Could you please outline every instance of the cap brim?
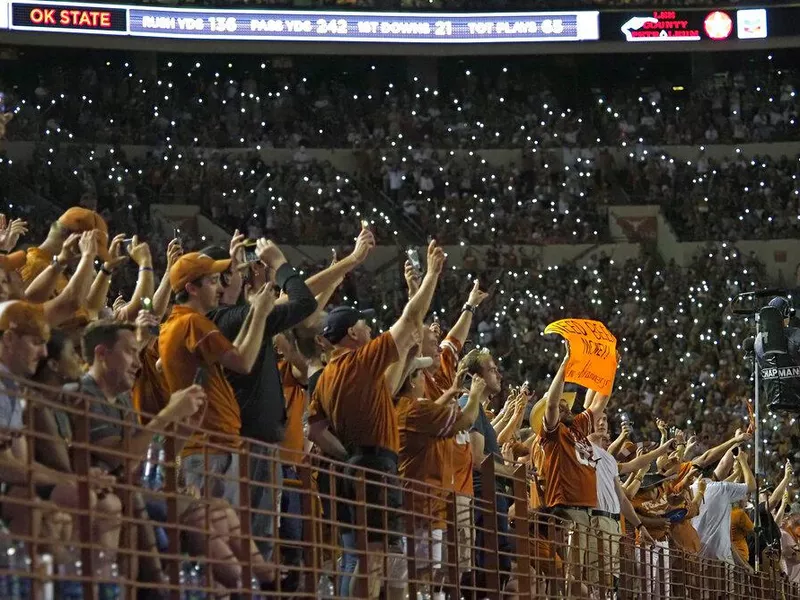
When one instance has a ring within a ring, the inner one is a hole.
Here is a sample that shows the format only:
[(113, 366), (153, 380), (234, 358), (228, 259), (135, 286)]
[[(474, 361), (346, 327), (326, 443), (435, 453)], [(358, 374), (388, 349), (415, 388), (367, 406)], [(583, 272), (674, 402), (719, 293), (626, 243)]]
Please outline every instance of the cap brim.
[[(530, 416), (529, 421), (533, 429), (537, 435), (540, 435), (543, 427), (543, 420), (547, 402), (547, 398), (543, 397), (534, 405), (530, 412)], [(570, 410), (572, 410), (577, 396), (577, 392), (563, 392), (560, 398), (566, 401)]]
[(215, 260), (211, 266), (211, 269), (210, 273), (214, 274), (218, 273), (222, 273), (230, 268), (232, 261), (229, 257), (228, 259), (219, 260)]
[(412, 360), (411, 369), (412, 371), (422, 369), (426, 369), (433, 365), (433, 359), (430, 357), (417, 357)]
[(365, 309), (363, 310), (359, 310), (359, 313), (364, 320), (370, 321), (374, 319), (376, 315), (376, 311), (373, 309)]

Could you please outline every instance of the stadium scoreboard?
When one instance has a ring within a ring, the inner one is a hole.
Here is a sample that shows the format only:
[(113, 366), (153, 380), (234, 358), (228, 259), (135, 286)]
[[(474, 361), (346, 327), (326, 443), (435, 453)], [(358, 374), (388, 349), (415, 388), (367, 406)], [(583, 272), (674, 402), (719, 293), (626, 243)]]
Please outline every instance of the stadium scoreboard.
[(118, 5), (97, 5), (19, 1), (9, 1), (8, 27), (12, 30), (31, 31), (55, 30), (64, 32), (195, 39), (302, 41), (437, 43), (539, 42), (598, 40), (599, 15), (598, 11), (446, 14), (373, 12), (185, 9)]
[(0, 28), (15, 31), (74, 33), (197, 40), (250, 40), (311, 42), (315, 41), (432, 44), (518, 43), (545, 42), (617, 42), (625, 44), (650, 44), (765, 39), (777, 36), (800, 36), (800, 7), (713, 9), (668, 9), (633, 11), (592, 11), (588, 10), (485, 13), (450, 13), (351, 11), (317, 11), (173, 8), (155, 6), (57, 2), (39, 2), (32, 0), (0, 0)]

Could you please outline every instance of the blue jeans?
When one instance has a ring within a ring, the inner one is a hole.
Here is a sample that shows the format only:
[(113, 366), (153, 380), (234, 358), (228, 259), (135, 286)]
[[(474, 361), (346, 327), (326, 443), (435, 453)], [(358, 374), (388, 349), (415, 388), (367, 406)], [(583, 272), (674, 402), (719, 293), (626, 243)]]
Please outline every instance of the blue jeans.
[[(210, 487), (209, 496), (216, 498), (224, 498), (236, 510), (239, 506), (239, 455), (235, 453), (213, 454), (206, 456), (202, 453), (187, 456), (182, 460), (181, 469), (187, 486), (193, 486), (203, 492), (207, 476)], [(206, 466), (206, 457), (209, 461)]]
[(251, 531), (260, 552), (266, 560), (270, 560), (273, 553), (276, 530), (277, 510), (280, 506), (283, 475), (283, 470), (277, 459), (277, 449), (254, 445), (250, 463), (250, 478), (253, 482), (250, 492), (250, 503), (251, 509), (261, 511), (268, 511), (269, 514), (251, 513)]
[[(282, 542), (297, 542), (302, 541), (303, 525), (303, 519), (293, 517), (290, 515), (302, 515), (301, 494), (288, 485), (281, 493), (281, 514), (279, 530), (279, 537)], [(291, 565), (300, 565), (302, 560), (302, 548), (297, 546), (281, 545), (281, 563)], [(297, 480), (299, 476), (295, 467), (291, 465), (282, 465), (283, 480)]]
[(344, 550), (342, 557), (342, 570), (345, 574), (338, 574), (339, 578), (339, 587), (338, 591), (339, 597), (346, 598), (350, 597), (350, 587), (352, 576), (355, 571), (358, 561), (358, 556), (356, 550), (356, 536), (355, 532), (351, 530), (350, 532), (341, 534), (342, 546)]
[[(497, 518), (498, 564), (500, 571), (510, 572), (511, 568), (511, 559), (510, 554), (513, 550), (513, 541), (509, 536), (510, 532), (508, 518), (508, 513), (510, 506), (510, 500), (506, 495), (497, 494), (496, 499)], [(494, 551), (486, 546), (484, 527), (488, 528), (489, 524), (484, 522), (485, 513), (476, 501), (475, 516), (475, 544), (476, 548), (475, 557), (475, 562), (478, 569), (478, 579), (486, 575), (480, 569), (485, 567), (487, 551)], [(507, 574), (500, 577), (507, 577)]]

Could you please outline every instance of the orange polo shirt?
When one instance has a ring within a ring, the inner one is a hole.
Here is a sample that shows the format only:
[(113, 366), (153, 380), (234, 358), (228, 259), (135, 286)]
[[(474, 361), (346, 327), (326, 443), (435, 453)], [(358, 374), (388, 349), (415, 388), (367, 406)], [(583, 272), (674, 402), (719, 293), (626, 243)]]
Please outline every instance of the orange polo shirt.
[[(171, 393), (191, 386), (198, 368), (202, 366), (208, 370), (208, 380), (205, 386), (207, 397), (207, 406), (202, 428), (209, 431), (225, 435), (210, 440), (217, 444), (234, 448), (240, 447), (241, 416), (239, 406), (232, 387), (226, 378), (220, 360), (227, 352), (234, 350), (234, 346), (206, 316), (185, 305), (176, 305), (161, 328), (159, 338), (159, 349), (164, 377)], [(187, 443), (183, 451), (183, 456), (203, 452), (203, 440), (195, 433)]]

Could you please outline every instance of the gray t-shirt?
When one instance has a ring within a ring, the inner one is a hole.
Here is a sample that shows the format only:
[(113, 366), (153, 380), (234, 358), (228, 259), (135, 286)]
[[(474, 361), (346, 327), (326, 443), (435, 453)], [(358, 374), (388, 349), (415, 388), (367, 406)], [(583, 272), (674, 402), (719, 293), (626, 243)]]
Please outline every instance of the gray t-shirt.
[[(98, 402), (93, 402), (90, 407), (89, 439), (92, 444), (109, 437), (123, 438), (126, 427), (132, 436), (137, 432), (140, 426), (135, 411), (133, 410), (130, 393), (121, 394), (116, 397), (113, 403), (107, 400), (97, 383), (91, 375), (85, 374), (77, 382), (64, 385), (63, 390), (69, 393), (76, 393), (98, 398)], [(98, 463), (96, 465), (107, 469), (110, 465)]]
[(0, 445), (6, 446), (11, 442), (14, 437), (12, 431), (20, 431), (24, 428), (23, 415), (25, 406), (25, 402), (20, 393), (19, 387), (16, 381), (2, 376), (5, 373), (9, 373), (4, 365), (0, 364), (0, 429), (5, 430), (0, 433)]

